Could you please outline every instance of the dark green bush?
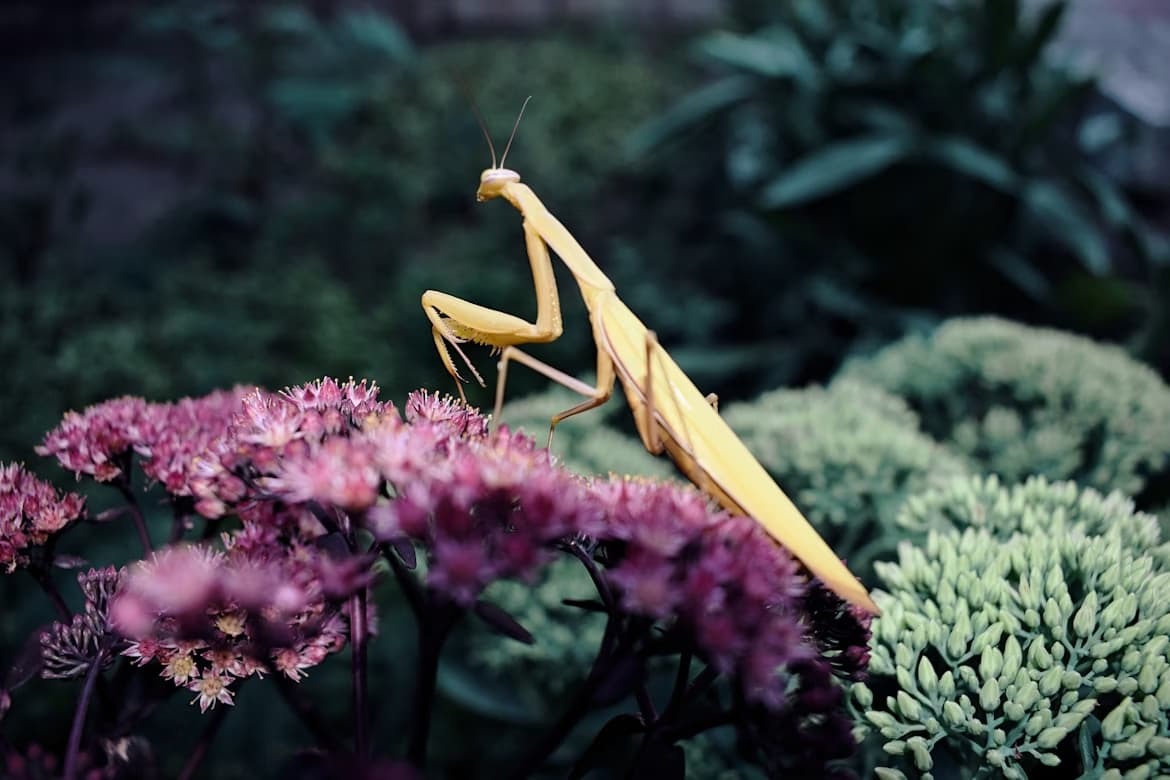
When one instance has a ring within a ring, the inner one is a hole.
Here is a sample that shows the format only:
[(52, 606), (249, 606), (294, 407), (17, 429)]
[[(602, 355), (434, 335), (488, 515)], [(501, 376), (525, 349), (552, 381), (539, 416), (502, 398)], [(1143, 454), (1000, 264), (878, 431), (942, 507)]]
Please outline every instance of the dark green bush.
[[(1101, 154), (1108, 142), (1124, 139), (1125, 118), (1091, 107), (1092, 80), (1054, 65), (1050, 45), (1065, 3), (1048, 3), (1040, 14), (1025, 14), (1017, 0), (910, 1), (891, 0), (797, 0), (783, 3), (740, 3), (737, 24), (699, 40), (696, 54), (711, 78), (643, 130), (631, 143), (636, 155), (649, 157), (659, 202), (647, 227), (646, 257), (672, 256), (680, 279), (703, 279), (703, 295), (720, 304), (716, 338), (743, 348), (735, 375), (763, 388), (824, 377), (847, 346), (892, 338), (906, 324), (926, 317), (983, 311), (991, 303), (999, 313), (1143, 337), (1142, 349), (1161, 349), (1146, 328), (1163, 315), (1147, 285), (1166, 284), (1158, 269), (1170, 245), (1143, 221), (1108, 174)], [(771, 341), (776, 334), (801, 334), (790, 341)], [(751, 365), (763, 353), (768, 368)]]
[(767, 392), (752, 402), (728, 405), (724, 414), (727, 421), (838, 554), (847, 560), (853, 573), (869, 581), (873, 560), (890, 556), (905, 531), (894, 524), (897, 513), (907, 497), (968, 471), (963, 461), (919, 431), (917, 418), (902, 400), (864, 383), (844, 381), (831, 386)]
[[(280, 387), (326, 371), (377, 377), (395, 397), (421, 384), (454, 390), (438, 360), (417, 298), (427, 288), (443, 289), (523, 315), (535, 308), (519, 217), (501, 204), (476, 210), (473, 189), (491, 157), (453, 72), (468, 78), (500, 145), (528, 91), (535, 95), (509, 159), (582, 237), (605, 228), (592, 218), (598, 194), (622, 163), (616, 151), (628, 131), (652, 115), (674, 87), (671, 73), (633, 45), (594, 39), (486, 40), (415, 49), (389, 18), (359, 11), (316, 16), (298, 5), (249, 7), (173, 0), (153, 6), (118, 49), (83, 52), (62, 64), (100, 94), (135, 76), (157, 85), (163, 97), (149, 121), (121, 120), (87, 146), (52, 140), (45, 115), (20, 117), (30, 145), (0, 159), (0, 166), (30, 183), (21, 197), (0, 203), (0, 217), (37, 234), (6, 242), (0, 263), (7, 282), (0, 294), (0, 355), (20, 383), (0, 391), (0, 403), (14, 422), (0, 434), (0, 455), (25, 459), (29, 446), (62, 410), (123, 393), (170, 397), (245, 381)], [(84, 163), (116, 153), (117, 158), (183, 176), (180, 191), (158, 193), (163, 216), (115, 247), (89, 243), (78, 222), (37, 221), (28, 209), (65, 210), (55, 199)], [(591, 367), (588, 323), (571, 289), (565, 290), (566, 336), (544, 356), (573, 372)], [(63, 108), (56, 81), (41, 73), (47, 108)], [(518, 371), (513, 390), (544, 385)], [(485, 350), (471, 355), (485, 369), (492, 363)]]

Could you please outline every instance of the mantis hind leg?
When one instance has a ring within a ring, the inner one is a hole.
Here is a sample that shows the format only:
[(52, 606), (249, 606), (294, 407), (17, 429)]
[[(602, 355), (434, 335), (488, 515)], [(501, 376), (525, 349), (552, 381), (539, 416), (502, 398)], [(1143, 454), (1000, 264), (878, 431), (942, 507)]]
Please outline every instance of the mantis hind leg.
[[(646, 357), (646, 371), (643, 387), (645, 403), (630, 402), (635, 412), (635, 424), (644, 445), (651, 454), (660, 455), (668, 450), (667, 441), (663, 436), (663, 428), (655, 419), (655, 400), (661, 398), (660, 391), (655, 391), (654, 366), (661, 365), (662, 351), (655, 332), (648, 330), (645, 337)], [(726, 496), (725, 492), (713, 481), (705, 469), (699, 466), (689, 434), (685, 427), (686, 417), (680, 413), (679, 417), (685, 426), (677, 435), (666, 432), (675, 447), (670, 454), (675, 463), (698, 488), (711, 496)], [(717, 413), (718, 409), (718, 395), (711, 393), (704, 397), (706, 401)], [(678, 401), (667, 382), (665, 393), (678, 412)]]
[(612, 360), (604, 351), (598, 350), (596, 386), (592, 386), (545, 363), (513, 346), (504, 348), (499, 362), (496, 401), (492, 419), (494, 423), (499, 421), (503, 404), (508, 364), (512, 360), (519, 362), (557, 383), (586, 397), (585, 401), (551, 417), (546, 447), (550, 447), (556, 426), (565, 419), (595, 408), (607, 402), (611, 397), (616, 376)]

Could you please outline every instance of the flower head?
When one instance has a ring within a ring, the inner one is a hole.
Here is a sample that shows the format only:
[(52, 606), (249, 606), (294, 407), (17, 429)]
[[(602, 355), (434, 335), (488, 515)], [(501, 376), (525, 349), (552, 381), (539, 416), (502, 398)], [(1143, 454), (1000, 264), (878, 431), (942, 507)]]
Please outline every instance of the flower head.
[[(235, 546), (229, 535), (226, 552), (203, 546), (185, 546), (163, 549), (131, 569), (111, 606), (111, 625), (130, 640), (122, 653), (141, 666), (157, 662), (162, 677), (199, 693), (195, 700), (203, 710), (232, 702), (231, 681), (255, 674), (264, 674), (270, 664), (294, 681), (345, 645), (349, 632), (342, 605), (357, 589), (367, 587), (370, 579), (353, 575), (344, 564), (332, 561), (322, 552), (275, 538), (271, 543)], [(361, 566), (368, 571), (368, 559)]]
[(616, 561), (607, 573), (627, 611), (661, 620), (676, 615), (715, 668), (738, 677), (748, 699), (777, 709), (785, 704), (787, 668), (815, 656), (815, 648), (807, 641), (800, 600), (807, 585), (793, 559), (752, 520), (713, 509), (701, 495), (689, 487), (618, 478), (592, 486), (603, 515), (589, 518), (595, 539), (617, 546)]
[(244, 398), (252, 389), (240, 387), (229, 391), (219, 391), (197, 398), (186, 398), (174, 403), (146, 405), (145, 416), (150, 423), (144, 426), (143, 434), (134, 445), (135, 452), (140, 456), (142, 469), (148, 477), (162, 484), (168, 493), (174, 496), (189, 496), (193, 494), (192, 482), (196, 469), (196, 461), (212, 444), (214, 440), (224, 434), (234, 417), (240, 413)]
[[(105, 638), (109, 631), (109, 603), (117, 590), (121, 573), (112, 566), (101, 569), (91, 569), (78, 575), (78, 580), (85, 597), (84, 610), (67, 623), (56, 622), (40, 636), (42, 651), (42, 677), (63, 679), (82, 676), (101, 655)], [(104, 658), (103, 665), (111, 663), (113, 658), (107, 654)]]
[(531, 438), (502, 429), (485, 436), (486, 420), (472, 410), (423, 394), (415, 394), (408, 406), (408, 425), (379, 426), (369, 431), (380, 473), (396, 498), (381, 502), (363, 517), (368, 528), (382, 541), (410, 538), (429, 550), (428, 585), (461, 605), (469, 605), (489, 583), (502, 577), (531, 577), (548, 558), (553, 542), (576, 533), (589, 509), (585, 485), (580, 479), (553, 464), (547, 452), (535, 447)]
[(42, 545), (52, 536), (61, 531), (80, 516), (84, 508), (84, 499), (73, 493), (61, 493), (51, 485), (35, 477), (17, 463), (0, 464), (0, 566), (8, 573), (27, 563), (26, 549), (32, 546)]
[(476, 410), (456, 400), (448, 395), (440, 396), (437, 392), (431, 393), (424, 389), (410, 394), (406, 406), (406, 417), (409, 422), (426, 421), (447, 427), (453, 435), (480, 439), (488, 434), (488, 420)]
[(142, 398), (122, 397), (88, 407), (81, 413), (67, 412), (60, 424), (46, 435), (43, 443), (36, 448), (37, 454), (55, 457), (62, 466), (79, 476), (84, 473), (102, 482), (113, 480), (123, 473), (122, 457), (143, 439), (144, 427), (148, 422), (147, 404)]

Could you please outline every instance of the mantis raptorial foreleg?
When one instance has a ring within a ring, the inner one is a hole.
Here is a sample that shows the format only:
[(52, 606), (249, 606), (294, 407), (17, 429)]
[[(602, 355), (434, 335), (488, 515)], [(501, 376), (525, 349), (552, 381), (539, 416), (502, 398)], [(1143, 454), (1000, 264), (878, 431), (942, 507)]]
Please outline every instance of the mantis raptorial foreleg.
[(447, 371), (456, 380), (461, 398), (466, 401), (462, 385), (463, 379), (451, 358), (447, 345), (452, 346), (464, 361), (480, 385), (486, 384), (458, 344), (466, 341), (498, 347), (524, 343), (541, 343), (555, 340), (563, 333), (558, 291), (547, 246), (537, 231), (526, 221), (522, 224), (537, 297), (537, 319), (531, 323), (512, 314), (480, 305), (447, 293), (431, 290), (424, 292), (421, 299), (424, 310), (431, 323), (436, 348)]

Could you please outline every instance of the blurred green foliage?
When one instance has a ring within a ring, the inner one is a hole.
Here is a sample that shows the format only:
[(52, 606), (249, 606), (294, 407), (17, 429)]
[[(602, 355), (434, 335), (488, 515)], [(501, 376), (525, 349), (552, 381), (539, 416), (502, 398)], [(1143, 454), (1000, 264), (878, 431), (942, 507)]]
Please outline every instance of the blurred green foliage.
[(786, 3), (738, 2), (738, 24), (700, 39), (694, 50), (711, 78), (638, 133), (630, 144), (636, 156), (653, 155), (657, 204), (643, 216), (657, 242), (647, 244), (648, 258), (673, 256), (681, 279), (704, 279), (703, 296), (722, 304), (721, 339), (764, 358), (767, 365), (750, 370), (758, 388), (823, 376), (849, 347), (873, 345), (927, 318), (992, 310), (1008, 316), (1127, 337), (1143, 355), (1160, 355), (1163, 348), (1155, 323), (1164, 328), (1170, 244), (1141, 218), (1105, 166), (1105, 151), (1125, 147), (1127, 118), (1093, 101), (1093, 80), (1055, 66), (1050, 49), (1065, 3), (1048, 3), (1040, 14), (1025, 14), (1017, 0), (906, 2), (899, 0), (795, 0)]
[(798, 390), (773, 390), (750, 402), (728, 405), (724, 418), (840, 557), (847, 561), (853, 573), (873, 585), (872, 562), (890, 557), (905, 532), (894, 521), (906, 498), (969, 471), (965, 461), (919, 430), (917, 417), (903, 400), (869, 384), (845, 380), (826, 388), (816, 386)]
[(1100, 490), (1119, 490), (1136, 497), (1144, 508), (1165, 502), (1170, 461), (1170, 389), (1151, 368), (1132, 359), (1123, 350), (1059, 331), (1031, 327), (995, 318), (960, 318), (946, 322), (927, 336), (911, 335), (873, 355), (849, 362), (839, 376), (870, 382), (906, 399), (921, 417), (925, 431), (975, 462), (981, 469), (1014, 482), (1034, 473), (1058, 480), (1069, 479)]
[[(3, 175), (18, 186), (0, 199), (4, 272), (2, 357), (23, 382), (0, 391), (0, 405), (18, 422), (0, 435), (0, 457), (25, 457), (30, 439), (61, 410), (124, 392), (171, 397), (245, 380), (284, 385), (325, 371), (371, 375), (395, 398), (420, 385), (451, 388), (435, 357), (416, 298), (432, 287), (530, 317), (534, 303), (517, 215), (503, 203), (476, 207), (471, 193), (489, 155), (459, 80), (475, 93), (500, 146), (525, 95), (535, 95), (509, 159), (588, 249), (700, 386), (734, 400), (774, 386), (826, 379), (849, 348), (883, 342), (910, 326), (994, 304), (1003, 313), (1107, 331), (1150, 355), (1158, 349), (1165, 242), (1142, 221), (1098, 160), (1105, 151), (1124, 149), (1126, 120), (1105, 109), (1087, 109), (1092, 83), (1049, 64), (1048, 44), (1059, 23), (1059, 4), (1038, 18), (1022, 15), (1012, 0), (898, 3), (892, 0), (735, 4), (726, 30), (698, 40), (699, 69), (685, 67), (670, 44), (658, 52), (621, 33), (447, 42), (420, 49), (387, 17), (368, 11), (320, 11), (304, 6), (172, 0), (151, 6), (114, 48), (79, 51), (14, 83), (3, 114), (19, 133), (0, 159)], [(158, 213), (110, 241), (90, 242), (101, 207), (82, 172), (108, 161), (166, 175), (158, 193), (138, 184)], [(57, 84), (62, 73), (101, 96), (135, 84), (156, 97), (140, 114), (116, 115), (83, 130), (57, 118), (72, 98)], [(566, 335), (540, 355), (573, 373), (592, 369), (589, 330), (568, 276), (561, 271)], [(514, 397), (543, 385), (528, 372), (516, 372)], [(263, 300), (312, 289), (324, 300)]]
[[(431, 286), (523, 314), (535, 305), (518, 217), (501, 205), (477, 210), (473, 193), (489, 151), (457, 80), (468, 79), (497, 138), (508, 129), (527, 91), (537, 95), (509, 158), (578, 230), (582, 240), (605, 227), (595, 205), (618, 166), (620, 142), (672, 93), (671, 69), (622, 40), (487, 40), (416, 50), (389, 18), (356, 11), (319, 19), (298, 6), (255, 7), (178, 1), (158, 5), (145, 14), (127, 51), (97, 53), (73, 66), (92, 69), (99, 86), (133, 76), (169, 96), (152, 122), (118, 120), (96, 142), (108, 154), (173, 172), (191, 185), (160, 194), (166, 208), (146, 229), (112, 245), (78, 246), (82, 220), (29, 219), (30, 197), (46, 215), (59, 208), (62, 189), (47, 172), (78, 166), (78, 143), (39, 141), (4, 160), (42, 183), (0, 203), (4, 218), (40, 231), (5, 243), (0, 268), (18, 283), (0, 291), (0, 357), (22, 381), (0, 388), (0, 405), (15, 423), (0, 433), (0, 458), (28, 458), (31, 443), (65, 410), (123, 393), (169, 398), (245, 381), (280, 386), (328, 373), (374, 377), (393, 399), (420, 385), (453, 389), (437, 358), (417, 298)], [(589, 332), (580, 302), (566, 295), (566, 337), (546, 353), (572, 370), (589, 365)], [(514, 389), (540, 386), (528, 372), (517, 372)], [(473, 359), (488, 363), (486, 352), (472, 351)]]

